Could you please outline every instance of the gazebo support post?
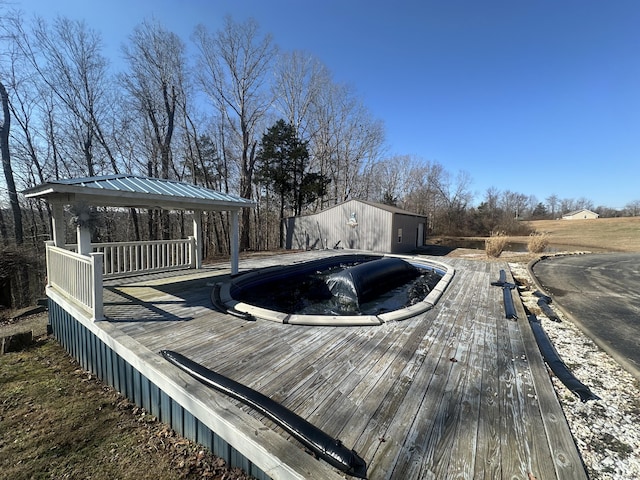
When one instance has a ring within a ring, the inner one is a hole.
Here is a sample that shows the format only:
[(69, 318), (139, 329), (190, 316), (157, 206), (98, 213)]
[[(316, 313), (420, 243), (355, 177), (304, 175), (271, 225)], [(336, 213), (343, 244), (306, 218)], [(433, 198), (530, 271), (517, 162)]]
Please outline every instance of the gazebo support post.
[(231, 227), (231, 274), (237, 274), (239, 269), (239, 210), (231, 210), (231, 218), (232, 222)]
[(57, 247), (64, 248), (66, 243), (66, 232), (64, 220), (64, 208), (63, 203), (51, 202), (52, 210), (52, 231), (53, 239), (52, 237), (53, 244)]
[(202, 267), (203, 238), (202, 231), (202, 211), (196, 209), (193, 213), (193, 234), (195, 241), (194, 254), (194, 258), (192, 258), (192, 263), (195, 269), (201, 269)]
[(78, 252), (79, 254), (88, 256), (92, 253), (91, 240), (91, 233), (89, 228), (78, 225), (77, 230), (77, 236)]

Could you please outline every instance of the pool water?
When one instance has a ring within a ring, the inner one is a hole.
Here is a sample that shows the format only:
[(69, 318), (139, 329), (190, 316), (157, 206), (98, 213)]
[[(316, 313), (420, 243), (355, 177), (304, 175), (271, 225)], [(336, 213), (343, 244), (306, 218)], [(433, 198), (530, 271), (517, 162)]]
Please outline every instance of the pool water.
[(374, 315), (407, 307), (423, 300), (439, 281), (443, 277), (441, 273), (431, 269), (419, 268), (419, 277), (379, 295), (376, 299), (361, 304), (346, 300), (342, 297), (332, 295), (325, 281), (328, 276), (356, 264), (352, 262), (310, 273), (300, 274), (293, 272), (286, 276), (262, 283), (258, 288), (243, 289), (235, 298), (240, 301), (264, 308), (289, 314), (334, 315)]

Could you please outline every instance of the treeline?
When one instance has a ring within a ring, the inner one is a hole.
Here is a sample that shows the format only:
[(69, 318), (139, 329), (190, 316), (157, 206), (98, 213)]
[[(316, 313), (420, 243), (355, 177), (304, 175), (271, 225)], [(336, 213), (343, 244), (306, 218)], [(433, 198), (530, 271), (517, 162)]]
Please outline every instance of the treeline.
[[(305, 169), (331, 180), (322, 196), (304, 209), (316, 209), (354, 197), (369, 197), (367, 176), (382, 154), (384, 142), (383, 122), (375, 119), (350, 87), (335, 82), (325, 65), (308, 53), (279, 51), (271, 35), (262, 33), (254, 20), (238, 23), (227, 17), (221, 30), (211, 32), (203, 24), (195, 28), (189, 44), (156, 21), (143, 22), (131, 32), (115, 68), (104, 55), (101, 35), (83, 22), (60, 18), (50, 23), (40, 18), (27, 21), (15, 12), (4, 12), (0, 21), (2, 32), (2, 83), (7, 155), (2, 157), (8, 182), (4, 197), (13, 213), (13, 222), (1, 217), (3, 239), (11, 224), (29, 236), (28, 225), (21, 226), (20, 210), (33, 211), (32, 222), (48, 218), (47, 206), (33, 206), (14, 192), (52, 179), (126, 173), (174, 179), (257, 200), (258, 208), (244, 211), (241, 223), (241, 249), (260, 249), (276, 247), (277, 236), (264, 234), (274, 225), (269, 199), (274, 193), (255, 177), (257, 157), (262, 135), (281, 118), (294, 128), (296, 136), (308, 145), (310, 159)], [(146, 211), (147, 221), (140, 218), (141, 212), (131, 211), (129, 220), (134, 237), (160, 238), (175, 235), (177, 228), (170, 216)], [(205, 222), (213, 233), (211, 254), (228, 252), (228, 220), (225, 214), (210, 214)]]
[[(48, 238), (50, 213), (45, 203), (21, 198), (18, 191), (54, 179), (125, 173), (180, 180), (255, 200), (258, 208), (244, 211), (241, 220), (241, 249), (263, 250), (279, 247), (281, 216), (310, 213), (353, 198), (392, 204), (429, 217), (429, 234), (486, 235), (497, 229), (509, 232), (520, 229), (519, 219), (552, 218), (578, 208), (592, 208), (604, 216), (637, 213), (638, 207), (615, 213), (584, 200), (565, 200), (552, 196), (541, 202), (531, 196), (489, 188), (479, 206), (472, 205), (471, 178), (464, 172), (452, 174), (440, 163), (408, 156), (387, 156), (383, 121), (374, 118), (352, 87), (336, 82), (323, 62), (303, 51), (280, 51), (271, 35), (262, 32), (254, 20), (239, 22), (227, 17), (219, 30), (213, 32), (203, 25), (196, 26), (187, 41), (156, 21), (144, 21), (131, 32), (117, 59), (106, 58), (101, 34), (83, 22), (60, 17), (50, 23), (41, 18), (27, 19), (0, 6), (0, 90), (3, 112), (0, 134), (5, 185), (0, 197), (0, 237), (3, 243), (39, 247)], [(96, 238), (127, 241), (185, 236), (185, 213), (132, 210), (101, 209)], [(229, 253), (229, 220), (224, 212), (208, 212), (204, 221), (207, 256)], [(277, 156), (279, 142), (287, 142), (296, 160)]]

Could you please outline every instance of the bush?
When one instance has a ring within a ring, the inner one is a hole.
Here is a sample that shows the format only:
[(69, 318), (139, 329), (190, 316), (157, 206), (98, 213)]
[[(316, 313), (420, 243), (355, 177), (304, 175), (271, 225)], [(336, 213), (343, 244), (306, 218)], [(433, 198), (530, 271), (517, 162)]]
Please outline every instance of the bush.
[(497, 231), (495, 232), (491, 232), (490, 237), (485, 240), (485, 251), (488, 257), (498, 258), (504, 250), (508, 243), (508, 238), (504, 231)]
[(530, 234), (529, 239), (527, 246), (529, 253), (543, 253), (549, 244), (549, 237), (546, 233), (540, 232), (534, 232)]

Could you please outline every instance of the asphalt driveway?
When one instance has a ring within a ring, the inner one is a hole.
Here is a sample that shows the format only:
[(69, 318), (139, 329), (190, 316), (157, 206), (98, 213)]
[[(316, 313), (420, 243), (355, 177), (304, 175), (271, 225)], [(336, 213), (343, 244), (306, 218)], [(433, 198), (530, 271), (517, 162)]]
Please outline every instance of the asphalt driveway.
[(587, 334), (637, 378), (640, 379), (640, 253), (607, 253), (550, 257), (540, 261), (533, 266), (533, 272), (540, 286), (552, 297), (554, 302)]

